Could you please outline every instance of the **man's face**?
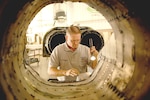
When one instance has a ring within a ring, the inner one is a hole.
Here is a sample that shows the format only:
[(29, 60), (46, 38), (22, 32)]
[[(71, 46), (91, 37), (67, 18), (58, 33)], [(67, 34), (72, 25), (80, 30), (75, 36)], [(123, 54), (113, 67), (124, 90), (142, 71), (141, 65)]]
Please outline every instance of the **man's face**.
[(66, 36), (66, 41), (69, 46), (75, 49), (77, 48), (80, 43), (81, 39), (81, 34), (69, 34), (67, 35)]

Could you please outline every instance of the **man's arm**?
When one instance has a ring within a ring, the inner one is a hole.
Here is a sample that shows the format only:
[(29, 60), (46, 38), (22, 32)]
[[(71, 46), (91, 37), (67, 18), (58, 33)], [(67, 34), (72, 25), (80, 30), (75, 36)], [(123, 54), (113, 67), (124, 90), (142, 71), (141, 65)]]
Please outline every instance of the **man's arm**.
[(95, 47), (96, 46), (92, 46), (90, 49), (91, 54), (96, 58), (95, 60), (91, 60), (91, 66), (93, 70), (96, 66), (97, 64), (97, 58), (98, 52)]
[(66, 70), (60, 70), (56, 68), (58, 67), (48, 67), (48, 74), (51, 76), (65, 76), (66, 74)]
[(78, 75), (79, 73), (79, 71), (77, 69), (73, 68), (72, 68), (68, 70), (61, 70), (56, 68), (58, 67), (49, 67), (48, 70), (48, 74), (51, 76), (73, 76), (73, 77)]

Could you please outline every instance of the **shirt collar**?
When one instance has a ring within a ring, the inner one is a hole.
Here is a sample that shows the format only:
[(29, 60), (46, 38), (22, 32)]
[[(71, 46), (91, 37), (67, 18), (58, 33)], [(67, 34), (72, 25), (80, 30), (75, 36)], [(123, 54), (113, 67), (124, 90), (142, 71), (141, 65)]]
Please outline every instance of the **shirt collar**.
[[(69, 47), (65, 41), (65, 50), (68, 51), (72, 51)], [(75, 50), (76, 52), (78, 48), (79, 48), (80, 44), (79, 45), (77, 49)]]

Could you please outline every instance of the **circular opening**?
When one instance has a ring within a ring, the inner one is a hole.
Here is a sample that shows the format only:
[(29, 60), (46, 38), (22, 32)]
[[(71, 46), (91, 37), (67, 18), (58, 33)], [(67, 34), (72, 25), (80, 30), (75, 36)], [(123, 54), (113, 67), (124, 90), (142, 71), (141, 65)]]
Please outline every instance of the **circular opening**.
[(83, 44), (89, 47), (90, 47), (89, 43), (89, 39), (92, 39), (93, 40), (93, 44), (99, 52), (101, 48), (102, 50), (103, 45), (104, 47), (104, 42), (103, 38), (101, 34), (94, 30), (88, 30), (82, 33), (81, 45), (82, 44)]
[[(58, 86), (58, 84), (51, 84), (50, 85), (45, 82), (41, 82), (41, 80), (34, 76), (38, 75), (32, 72), (34, 71), (25, 68), (21, 66), (22, 59), (18, 59), (22, 57), (16, 57), (16, 59), (13, 59), (14, 61), (10, 61), (8, 65), (10, 66), (4, 68), (8, 68), (8, 71), (11, 73), (8, 75), (6, 74), (8, 73), (3, 74), (6, 81), (8, 80), (6, 79), (13, 81), (12, 84), (15, 84), (15, 82), (11, 77), (12, 77), (11, 75), (18, 75), (19, 77), (19, 74), (24, 75), (20, 78), (16, 77), (13, 78), (18, 78), (19, 81), (16, 82), (19, 82), (20, 82), (21, 86), (25, 86), (21, 89), (32, 90), (28, 93), (26, 93), (27, 95), (30, 94), (32, 99), (33, 98), (36, 97), (37, 94), (38, 96), (40, 92), (43, 96), (41, 98), (45, 96), (45, 93), (49, 93), (50, 90), (50, 95), (55, 95), (58, 93), (56, 92), (61, 93), (55, 87), (56, 85)], [(22, 24), (21, 22), (20, 24), (17, 28), (16, 30), (19, 30), (19, 32), (17, 31), (11, 31), (14, 30), (16, 29), (10, 29), (10, 32), (12, 32), (12, 34), (16, 33), (20, 33), (19, 35), (17, 34), (16, 37), (20, 36), (23, 37), (21, 33), (22, 33), (24, 28), (23, 26), (25, 25), (26, 21)], [(20, 54), (17, 55), (21, 55), (15, 47), (16, 47), (16, 45), (12, 45), (10, 49), (10, 53), (14, 51), (15, 53), (11, 53), (15, 55), (15, 54), (16, 52)], [(20, 40), (19, 43), (15, 41), (9, 44), (19, 44), (18, 48), (17, 49), (19, 48), (20, 52), (22, 49), (20, 48), (23, 43), (22, 42), (23, 39), (18, 39)], [(106, 59), (105, 57), (101, 57), (103, 62), (103, 58), (107, 60), (105, 61), (109, 64), (107, 65), (106, 63), (106, 68), (104, 69), (107, 69), (111, 61), (111, 59)], [(87, 43), (87, 38), (91, 36), (90, 34), (87, 34), (83, 36), (83, 40), (81, 41), (86, 41)], [(75, 85), (79, 85), (80, 88), (82, 92), (82, 89), (88, 89), (91, 87), (84, 88), (80, 87), (82, 85), (81, 84), (85, 84), (84, 82), (80, 84), (76, 83), (78, 84)], [(19, 92), (19, 90), (16, 86), (15, 88), (16, 85), (9, 85), (12, 90), (17, 88)], [(97, 80), (99, 82), (97, 86), (99, 88), (101, 84), (103, 85), (107, 84), (104, 82), (105, 84), (102, 84), (100, 80), (101, 79)], [(5, 59), (4, 64), (8, 63), (6, 62), (5, 61), (8, 61), (8, 57), (12, 55), (6, 55)], [(26, 17), (29, 16), (29, 17), (33, 14), (36, 9), (30, 12), (32, 13), (28, 15), (26, 15)], [(65, 94), (66, 91), (62, 89), (65, 88), (61, 83), (59, 86), (61, 86), (63, 87), (59, 90), (63, 90)], [(97, 38), (99, 36), (95, 35), (94, 35), (93, 39), (97, 39), (93, 41), (98, 41)], [(35, 39), (35, 37), (33, 37), (30, 42), (32, 46), (34, 42), (35, 41), (31, 41)], [(117, 80), (116, 83), (116, 85), (119, 79), (120, 78), (122, 78), (122, 73), (118, 76), (121, 76), (121, 77), (115, 79)], [(111, 68), (106, 72), (113, 72), (112, 67), (110, 64)], [(125, 76), (127, 77), (123, 77), (127, 79), (130, 77), (131, 79), (131, 75), (130, 74), (128, 78), (127, 75), (123, 75)], [(24, 16), (25, 16), (26, 13), (25, 12), (21, 12), (23, 13), (21, 17)], [(98, 47), (97, 45), (97, 49), (101, 49), (101, 48), (103, 44)], [(129, 71), (131, 67), (127, 65), (124, 68), (129, 68)], [(120, 61), (117, 65), (119, 66), (123, 63), (121, 62)], [(17, 26), (18, 24), (18, 19), (17, 21), (14, 26)], [(8, 50), (9, 45), (5, 45), (8, 46), (4, 49), (7, 50)], [(16, 61), (20, 62), (18, 63), (18, 67), (15, 67), (17, 66), (15, 60)], [(113, 52), (111, 56), (116, 57)], [(22, 73), (19, 72), (21, 71), (18, 71), (19, 66)], [(68, 91), (71, 92), (73, 94), (72, 92), (74, 88)], [(127, 82), (121, 84), (125, 85), (126, 85)], [(31, 60), (36, 62), (39, 60)], [(9, 71), (12, 67), (13, 71)], [(45, 88), (44, 89), (42, 88), (46, 86), (49, 86)], [(117, 48), (120, 49), (121, 48), (122, 44), (121, 46)], [(108, 77), (106, 78), (108, 78), (112, 75), (108, 75)], [(115, 47), (112, 49), (116, 48), (113, 44), (112, 46)], [(121, 73), (121, 70), (118, 70), (115, 72), (120, 71)], [(28, 83), (28, 85), (27, 85), (23, 83)], [(120, 55), (116, 55), (118, 56), (121, 58), (123, 58), (119, 56)], [(104, 37), (104, 42), (106, 40)], [(51, 49), (52, 49), (55, 47), (53, 46)], [(52, 97), (48, 96), (50, 97), (48, 98), (54, 98)], [(43, 3), (43, 5), (45, 4), (47, 3)], [(130, 71), (132, 71), (131, 73), (134, 71), (132, 70)], [(78, 90), (77, 88), (77, 92), (79, 92)], [(38, 99), (41, 97), (37, 97)], [(38, 92), (34, 91), (37, 90)], [(22, 27), (20, 28), (20, 25)], [(106, 52), (108, 50), (107, 48)], [(34, 55), (33, 55), (34, 57), (36, 56)], [(98, 70), (95, 71), (98, 72)], [(119, 85), (117, 86), (121, 85), (118, 83)], [(85, 87), (87, 86), (85, 85), (84, 85)], [(52, 94), (55, 93), (57, 93), (56, 94)], [(88, 23), (83, 23), (86, 24)], [(121, 37), (118, 33), (119, 36)], [(110, 50), (110, 47), (108, 47), (109, 48)], [(40, 67), (41, 68), (44, 66)], [(6, 69), (5, 71), (7, 72)], [(10, 78), (9, 75), (11, 76)], [(74, 95), (73, 98), (75, 97)], [(35, 0), (34, 2), (36, 2)], [(47, 2), (49, 2), (48, 0)], [(34, 5), (33, 7), (35, 7)], [(25, 20), (27, 20), (26, 18)], [(96, 26), (98, 26), (97, 24)], [(14, 28), (13, 26), (12, 28)], [(36, 29), (38, 29), (37, 27)], [(30, 37), (30, 35), (28, 36)], [(105, 37), (107, 36), (103, 36)], [(13, 39), (12, 37), (11, 39)], [(28, 39), (30, 40), (30, 38)], [(57, 45), (56, 43), (55, 45)], [(118, 53), (119, 51), (118, 49)], [(125, 69), (121, 69), (123, 70)], [(102, 75), (101, 77), (103, 77)], [(42, 92), (44, 91), (44, 93)], [(25, 93), (24, 91), (23, 93)], [(57, 94), (59, 95), (61, 94)], [(63, 95), (65, 95), (64, 93)], [(82, 94), (81, 96), (83, 96)], [(86, 96), (88, 96), (87, 94)], [(41, 5), (41, 2), (40, 3)], [(106, 55), (107, 57), (107, 54)], [(119, 59), (121, 61), (122, 59), (121, 60)], [(105, 66), (105, 63), (104, 64)], [(128, 72), (128, 69), (127, 70)], [(17, 73), (16, 72), (17, 70)], [(104, 74), (104, 71), (103, 72)], [(6, 77), (8, 78), (5, 78)], [(17, 84), (19, 83), (16, 83)], [(31, 88), (32, 86), (32, 89)], [(35, 93), (35, 96), (34, 95)]]
[[(60, 44), (65, 42), (65, 31), (58, 31), (60, 30), (57, 31), (53, 33), (52, 34), (49, 38), (48, 41), (48, 49), (50, 52), (51, 53), (56, 46)], [(50, 32), (49, 34), (51, 34)]]

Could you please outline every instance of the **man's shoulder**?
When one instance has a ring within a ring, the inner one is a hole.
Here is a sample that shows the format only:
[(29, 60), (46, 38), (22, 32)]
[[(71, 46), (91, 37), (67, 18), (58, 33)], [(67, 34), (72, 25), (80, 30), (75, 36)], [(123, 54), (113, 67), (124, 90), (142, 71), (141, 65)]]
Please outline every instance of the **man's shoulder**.
[(90, 48), (86, 45), (80, 44), (80, 50), (85, 51), (85, 50), (88, 51), (89, 49)]
[(59, 49), (63, 50), (62, 49), (65, 45), (65, 43), (61, 43), (63, 44), (57, 44), (59, 45), (55, 46), (54, 51), (57, 50), (61, 50)]

